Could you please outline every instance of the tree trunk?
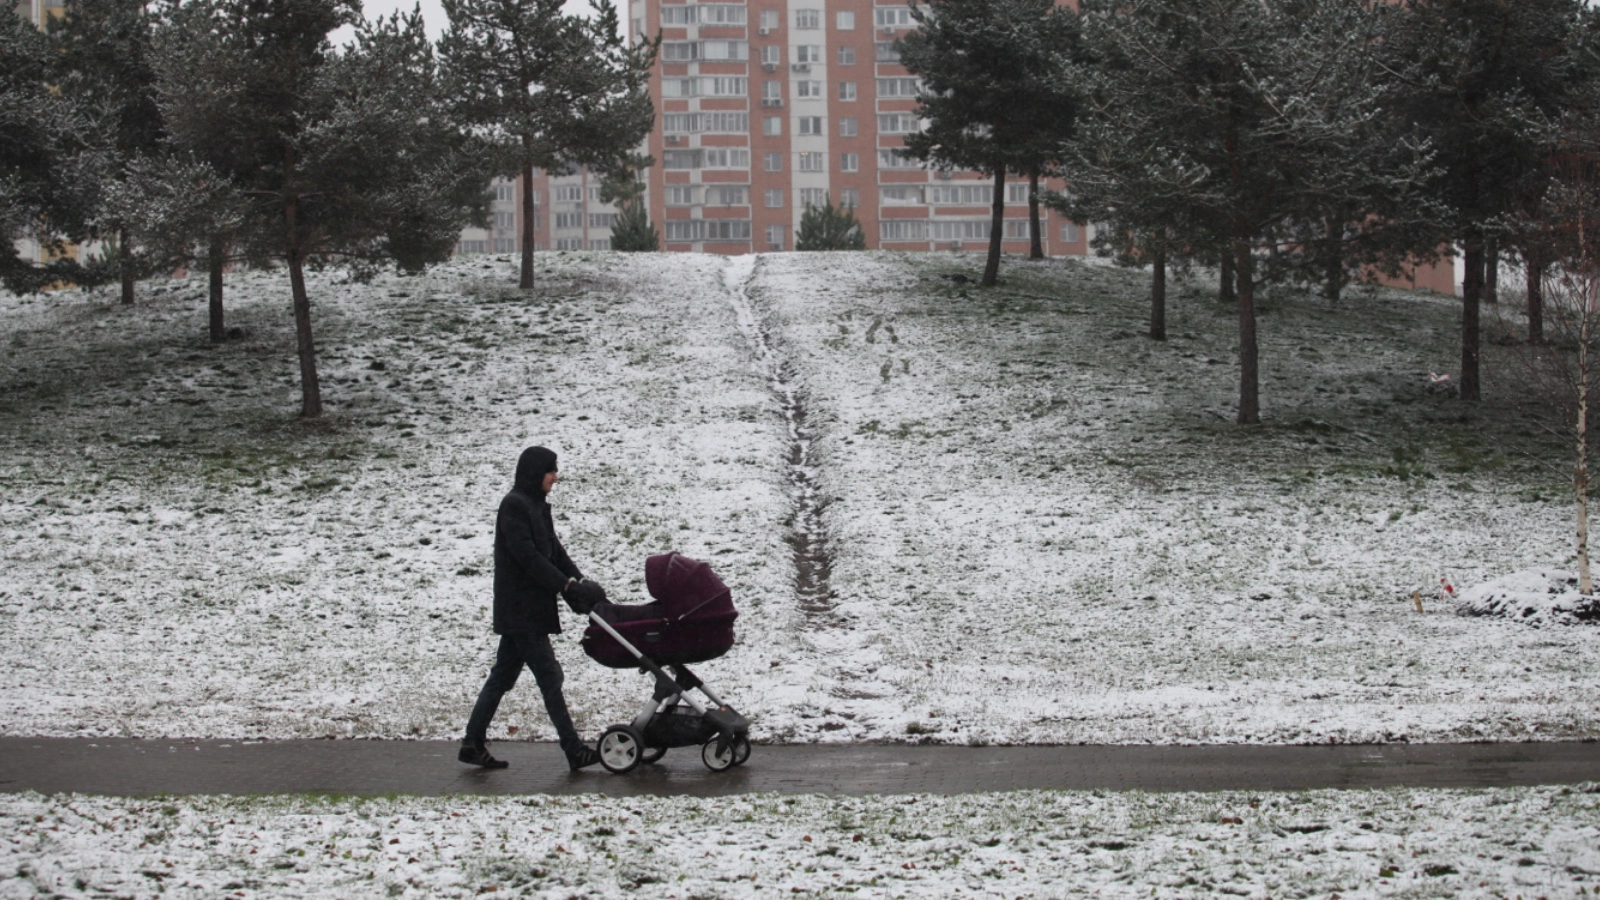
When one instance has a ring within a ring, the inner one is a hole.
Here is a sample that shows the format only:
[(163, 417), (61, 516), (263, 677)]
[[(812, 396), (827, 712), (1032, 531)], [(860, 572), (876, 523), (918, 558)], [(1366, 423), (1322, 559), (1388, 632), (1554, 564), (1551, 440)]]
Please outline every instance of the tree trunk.
[(1337, 216), (1329, 216), (1325, 218), (1326, 244), (1324, 251), (1324, 297), (1330, 302), (1337, 302), (1341, 296), (1346, 277), (1344, 264), (1342, 240), (1343, 224)]
[(1166, 277), (1167, 271), (1165, 242), (1160, 236), (1151, 242), (1152, 277), (1150, 325), (1149, 335), (1153, 340), (1165, 341), (1167, 337), (1166, 322)]
[(222, 241), (214, 240), (208, 245), (207, 265), (209, 285), (208, 292), (209, 335), (212, 343), (223, 343), (226, 339), (224, 320), (223, 289), (223, 272), (225, 261), (225, 249)]
[(1480, 352), (1480, 316), (1485, 267), (1482, 238), (1474, 237), (1464, 241), (1463, 313), (1461, 345), (1460, 397), (1468, 401), (1480, 401), (1481, 395), (1479, 366)]
[(1495, 306), (1498, 302), (1498, 281), (1500, 257), (1498, 243), (1493, 237), (1484, 239), (1484, 261), (1483, 302)]
[(1575, 433), (1576, 462), (1574, 472), (1574, 486), (1577, 505), (1577, 559), (1581, 593), (1586, 596), (1594, 594), (1588, 548), (1588, 523), (1587, 494), (1589, 479), (1587, 460), (1587, 406), (1589, 379), (1591, 327), (1594, 317), (1592, 311), (1586, 309), (1580, 313), (1580, 339), (1578, 343), (1576, 420)]
[(1219, 275), (1219, 291), (1218, 298), (1220, 303), (1230, 305), (1236, 303), (1237, 297), (1235, 286), (1235, 278), (1233, 253), (1231, 246), (1222, 256)]
[(1243, 425), (1260, 424), (1258, 353), (1255, 315), (1253, 301), (1253, 258), (1249, 241), (1241, 237), (1235, 241), (1237, 256), (1236, 271), (1239, 319), (1240, 398), (1237, 423)]
[(135, 287), (136, 281), (134, 267), (129, 240), (129, 235), (127, 227), (118, 227), (119, 250), (118, 265), (120, 279), (121, 297), (121, 304), (129, 306), (133, 305), (135, 301)]
[(523, 225), (521, 247), (521, 266), (519, 284), (520, 289), (528, 290), (534, 288), (535, 218), (533, 191), (533, 168), (531, 164), (524, 164), (521, 176), (521, 201)]
[(1005, 171), (1003, 166), (998, 166), (996, 170), (992, 206), (991, 229), (988, 256), (981, 284), (986, 287), (991, 287), (997, 284), (1003, 237), (1003, 221), (1005, 194)]
[(1528, 341), (1530, 345), (1543, 344), (1543, 284), (1544, 262), (1540, 251), (1530, 250), (1525, 253), (1528, 332)]
[(310, 419), (321, 417), (322, 409), (313, 338), (309, 298), (306, 290), (303, 271), (304, 254), (299, 242), (297, 226), (297, 198), (291, 195), (285, 204), (285, 216), (288, 233), (288, 246), (287, 259), (291, 283), (298, 350), (302, 380), (302, 417)]
[(1040, 176), (1037, 171), (1030, 172), (1029, 207), (1030, 237), (1030, 259), (1043, 259), (1045, 255), (1043, 247), (1042, 232), (1039, 204), (1039, 188)]

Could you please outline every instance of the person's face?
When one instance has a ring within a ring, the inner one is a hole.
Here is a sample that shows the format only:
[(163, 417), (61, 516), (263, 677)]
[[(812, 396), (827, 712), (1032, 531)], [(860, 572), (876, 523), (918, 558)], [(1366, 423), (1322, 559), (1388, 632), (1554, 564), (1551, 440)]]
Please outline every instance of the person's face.
[(550, 493), (558, 480), (558, 471), (550, 471), (543, 477), (542, 490), (546, 493)]

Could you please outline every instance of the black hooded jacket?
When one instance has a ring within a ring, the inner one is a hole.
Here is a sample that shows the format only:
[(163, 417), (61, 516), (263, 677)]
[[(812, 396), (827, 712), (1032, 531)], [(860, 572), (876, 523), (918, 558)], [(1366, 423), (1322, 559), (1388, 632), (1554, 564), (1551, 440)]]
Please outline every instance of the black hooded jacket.
[(556, 470), (556, 453), (543, 447), (530, 447), (520, 455), (513, 488), (501, 501), (496, 520), (494, 555), (495, 560), (493, 627), (497, 634), (555, 634), (561, 632), (557, 599), (569, 578), (581, 578), (581, 572), (568, 556), (554, 530), (551, 510), (542, 487), (545, 474)]

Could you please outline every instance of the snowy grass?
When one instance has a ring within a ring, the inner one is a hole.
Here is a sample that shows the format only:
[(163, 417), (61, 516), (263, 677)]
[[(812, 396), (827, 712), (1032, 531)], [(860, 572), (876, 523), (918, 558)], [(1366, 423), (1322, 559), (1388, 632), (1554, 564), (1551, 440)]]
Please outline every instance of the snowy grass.
[[(0, 299), (0, 730), (13, 735), (455, 737), (493, 654), (488, 618), (492, 513), (523, 445), (543, 442), (563, 455), (557, 526), (578, 563), (619, 597), (640, 600), (643, 557), (672, 548), (713, 563), (741, 605), (740, 645), (700, 673), (752, 720), (756, 740), (909, 740), (949, 742), (1288, 742), (1582, 738), (1599, 734), (1600, 659), (1593, 627), (1541, 628), (1457, 616), (1436, 594), (1441, 577), (1464, 589), (1525, 569), (1570, 567), (1570, 505), (1550, 464), (1564, 462), (1490, 345), (1485, 403), (1469, 407), (1436, 391), (1427, 373), (1454, 371), (1457, 307), (1450, 299), (1380, 291), (1329, 303), (1286, 291), (1265, 298), (1262, 315), (1263, 427), (1231, 425), (1236, 383), (1233, 316), (1197, 285), (1177, 286), (1165, 344), (1142, 338), (1147, 275), (1068, 262), (1008, 262), (1002, 287), (985, 291), (945, 276), (976, 273), (974, 259), (927, 254), (779, 254), (751, 258), (561, 253), (541, 255), (538, 290), (518, 293), (510, 260), (464, 260), (422, 276), (357, 285), (319, 274), (312, 291), (328, 419), (302, 424), (285, 277), (251, 272), (230, 279), (229, 320), (243, 339), (207, 344), (202, 280), (153, 283), (133, 310), (102, 294)], [(811, 427), (831, 566), (831, 610), (800, 606), (786, 537), (796, 515), (784, 467), (791, 440), (773, 384), (797, 388)], [(632, 716), (645, 680), (590, 664), (570, 632), (560, 643), (574, 715), (587, 734)], [(552, 738), (532, 686), (510, 694), (491, 737)]]
[(571, 897), (931, 896), (1392, 897), (1574, 897), (1600, 890), (1600, 786), (1469, 791), (1419, 790), (1180, 794), (1027, 792), (954, 796), (836, 797), (761, 795), (715, 800), (680, 798), (136, 798), (0, 795), (0, 897), (89, 896)]

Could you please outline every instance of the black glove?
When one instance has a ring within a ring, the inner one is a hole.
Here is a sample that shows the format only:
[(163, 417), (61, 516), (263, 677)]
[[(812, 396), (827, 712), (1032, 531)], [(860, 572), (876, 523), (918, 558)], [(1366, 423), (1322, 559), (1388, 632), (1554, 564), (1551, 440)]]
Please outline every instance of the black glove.
[(572, 609), (581, 615), (586, 615), (597, 606), (602, 603), (606, 602), (606, 594), (604, 590), (598, 583), (591, 581), (575, 581), (565, 592), (565, 598)]

